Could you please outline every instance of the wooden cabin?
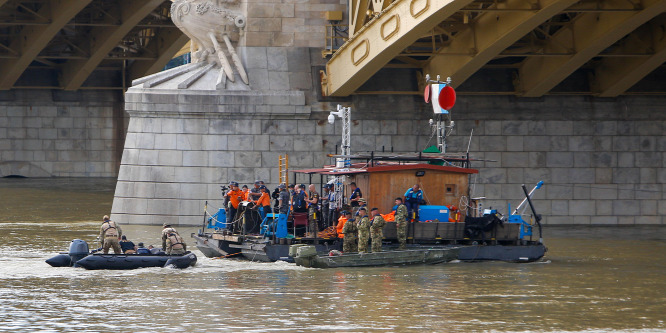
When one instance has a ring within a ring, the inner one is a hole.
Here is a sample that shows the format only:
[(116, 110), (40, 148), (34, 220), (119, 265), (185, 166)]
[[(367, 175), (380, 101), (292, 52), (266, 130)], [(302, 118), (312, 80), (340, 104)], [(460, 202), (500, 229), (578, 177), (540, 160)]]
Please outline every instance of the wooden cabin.
[[(401, 164), (397, 165), (379, 165), (367, 168), (366, 172), (349, 175), (347, 183), (355, 182), (362, 192), (367, 201), (367, 206), (379, 208), (381, 213), (389, 213), (394, 205), (395, 198), (404, 196), (405, 192), (417, 183), (424, 192), (424, 199), (428, 205), (449, 206), (459, 206), (461, 197), (469, 195), (469, 174), (478, 173), (478, 170), (464, 168), (426, 164)], [(351, 193), (349, 187), (345, 186), (346, 196), (349, 197)]]
[(349, 198), (351, 191), (348, 185), (353, 181), (360, 188), (369, 208), (377, 207), (382, 214), (389, 213), (394, 205), (395, 198), (404, 196), (405, 192), (417, 183), (424, 192), (424, 200), (430, 205), (460, 206), (460, 200), (462, 196), (469, 196), (469, 175), (479, 173), (476, 169), (448, 166), (444, 166), (422, 163), (406, 163), (402, 164), (390, 163), (377, 163), (372, 166), (357, 167), (353, 166), (345, 171), (334, 170), (330, 168), (301, 170), (295, 172), (310, 174), (317, 174), (331, 176), (345, 175), (345, 197)]

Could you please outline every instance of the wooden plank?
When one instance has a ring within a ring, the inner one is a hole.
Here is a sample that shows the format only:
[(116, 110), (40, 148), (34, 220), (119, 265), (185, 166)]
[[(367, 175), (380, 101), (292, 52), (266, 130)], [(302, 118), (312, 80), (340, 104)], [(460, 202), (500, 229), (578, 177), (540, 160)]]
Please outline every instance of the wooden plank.
[[(369, 193), (363, 195), (368, 199), (368, 207), (378, 207), (381, 213), (387, 213), (391, 211), (396, 197), (403, 197), (404, 193), (415, 184), (418, 184), (424, 192), (424, 198), (430, 205), (444, 205), (448, 206), (453, 205), (458, 206), (462, 195), (467, 195), (468, 183), (468, 175), (443, 171), (433, 170), (426, 170), (424, 177), (416, 177), (416, 170), (398, 170), (400, 171), (380, 172), (369, 173), (370, 181)], [(452, 191), (447, 193), (447, 187), (451, 187)]]

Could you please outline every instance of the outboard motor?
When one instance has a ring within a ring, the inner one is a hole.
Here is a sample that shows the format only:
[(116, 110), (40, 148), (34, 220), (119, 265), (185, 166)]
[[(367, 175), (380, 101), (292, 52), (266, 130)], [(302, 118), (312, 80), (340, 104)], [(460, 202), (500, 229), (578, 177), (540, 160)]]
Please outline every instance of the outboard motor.
[(71, 259), (72, 266), (77, 267), (81, 267), (75, 263), (79, 260), (89, 255), (89, 248), (88, 244), (84, 240), (78, 239), (74, 239), (71, 243), (69, 249), (69, 255)]
[(77, 261), (89, 255), (89, 249), (88, 245), (84, 240), (76, 239), (71, 242), (68, 253), (62, 253), (45, 261), (53, 267), (70, 267), (68, 266), (81, 267), (76, 264)]

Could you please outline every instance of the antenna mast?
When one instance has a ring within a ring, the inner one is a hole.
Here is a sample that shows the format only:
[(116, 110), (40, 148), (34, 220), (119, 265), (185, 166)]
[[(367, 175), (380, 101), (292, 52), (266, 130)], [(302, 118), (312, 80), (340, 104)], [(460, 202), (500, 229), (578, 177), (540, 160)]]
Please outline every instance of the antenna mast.
[[(446, 81), (440, 81), (440, 77), (438, 74), (435, 80), (431, 80), (429, 74), (426, 77), (426, 102), (430, 102), (429, 99), (432, 98), (433, 110), (435, 114), (435, 118), (430, 120), (430, 124), (436, 132), (437, 136), (437, 147), (440, 153), (446, 153), (447, 146), (446, 142), (446, 138), (454, 128), (454, 121), (450, 121), (450, 114), (449, 110), (455, 102), (455, 93), (452, 94), (448, 91), (453, 91), (450, 86), (451, 78), (447, 77)], [(443, 90), (446, 88), (447, 95)], [(440, 99), (443, 99), (443, 105)]]

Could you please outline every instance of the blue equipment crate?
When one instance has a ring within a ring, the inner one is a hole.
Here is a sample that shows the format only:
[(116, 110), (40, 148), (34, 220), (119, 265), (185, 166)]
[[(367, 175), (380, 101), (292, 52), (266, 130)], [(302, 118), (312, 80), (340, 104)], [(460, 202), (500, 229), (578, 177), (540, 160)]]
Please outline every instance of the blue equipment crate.
[(442, 222), (449, 222), (449, 208), (446, 206), (423, 205), (419, 207), (419, 220), (422, 221), (434, 220), (436, 219)]

